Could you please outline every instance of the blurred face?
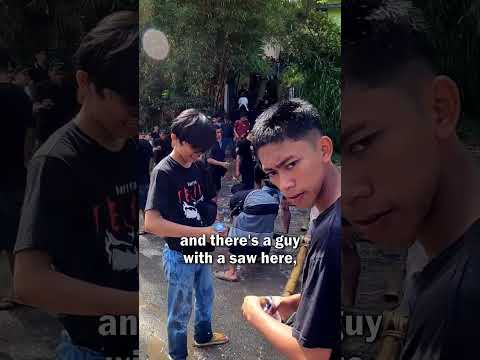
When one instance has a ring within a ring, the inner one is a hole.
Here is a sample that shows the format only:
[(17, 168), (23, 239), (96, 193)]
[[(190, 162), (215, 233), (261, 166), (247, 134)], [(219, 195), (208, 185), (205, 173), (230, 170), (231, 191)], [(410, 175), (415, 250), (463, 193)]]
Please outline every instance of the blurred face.
[(76, 76), (77, 80), (79, 96), (78, 97), (83, 107), (95, 124), (102, 128), (102, 130), (108, 133), (111, 138), (116, 139), (136, 138), (138, 135), (138, 103), (132, 99), (128, 99), (112, 90), (106, 88), (98, 91), (93, 83), (89, 81), (88, 74), (82, 71), (78, 71)]
[(201, 150), (193, 148), (192, 145), (184, 141), (180, 141), (175, 134), (171, 135), (172, 140), (172, 144), (175, 152), (180, 158), (184, 166), (185, 165), (189, 165), (194, 162), (200, 159), (203, 153)]
[(273, 184), (278, 187), (287, 199), (288, 203), (299, 208), (309, 208), (313, 206), (319, 197), (322, 187), (325, 175), (326, 165), (331, 164), (332, 146), (332, 141), (327, 137), (313, 134), (307, 138), (298, 141), (288, 140), (263, 146), (258, 151), (258, 155), (262, 165), (263, 169)]
[(222, 130), (220, 129), (216, 129), (216, 139), (217, 141), (221, 141), (222, 139)]
[(159, 127), (158, 126), (154, 126), (153, 132), (154, 131), (156, 133), (160, 132), (159, 131)]
[(407, 247), (415, 241), (418, 230), (428, 213), (437, 187), (440, 164), (440, 158), (437, 139), (435, 135), (434, 117), (429, 106), (432, 102), (427, 91), (419, 90), (418, 96), (406, 93), (406, 89), (398, 86), (372, 89), (353, 85), (342, 91), (342, 202), (344, 216), (353, 224), (363, 237), (387, 247)]

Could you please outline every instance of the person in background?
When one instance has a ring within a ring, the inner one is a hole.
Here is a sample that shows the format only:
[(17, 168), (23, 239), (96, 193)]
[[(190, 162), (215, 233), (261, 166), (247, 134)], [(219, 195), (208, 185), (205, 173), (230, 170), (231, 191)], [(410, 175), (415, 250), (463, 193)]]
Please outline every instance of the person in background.
[(225, 116), (220, 118), (220, 125), (222, 130), (223, 138), (222, 143), (223, 141), (222, 147), (223, 147), (225, 151), (226, 157), (233, 157), (234, 143), (234, 132), (232, 124), (228, 116), (228, 114), (225, 114)]
[(251, 141), (250, 142), (249, 137), (246, 132), (245, 135), (237, 141), (236, 151), (235, 174), (235, 179), (239, 179), (241, 176), (241, 185), (237, 190), (246, 190), (254, 188), (254, 172), (255, 164), (254, 153)]
[(32, 79), (35, 84), (45, 81), (49, 80), (49, 64), (47, 52), (45, 49), (39, 49), (34, 55), (34, 62), (32, 72)]
[[(21, 303), (49, 312), (60, 314), (59, 319), (64, 327), (56, 353), (56, 359), (77, 359), (138, 358), (139, 259), (137, 173), (138, 154), (135, 140), (138, 135), (138, 87), (131, 85), (138, 83), (139, 62), (138, 57), (139, 40), (138, 12), (122, 11), (107, 16), (83, 38), (74, 58), (81, 110), (76, 117), (53, 134), (37, 151), (29, 164), (25, 197), (15, 248), (15, 267), (14, 282), (16, 299)], [(126, 318), (128, 324), (123, 331), (101, 330), (124, 322)]]
[(37, 104), (43, 104), (40, 106), (36, 105), (36, 134), (39, 147), (42, 144), (58, 129), (73, 119), (79, 109), (75, 88), (68, 81), (66, 77), (65, 64), (57, 62), (53, 64), (48, 70), (49, 79), (45, 81), (35, 84), (33, 94), (33, 101)]
[(225, 161), (225, 150), (222, 144), (222, 130), (220, 126), (216, 126), (216, 141), (212, 147), (208, 152), (206, 156), (208, 167), (217, 195), (221, 189), (222, 184), (221, 181), (222, 178), (226, 173), (229, 167), (229, 163)]
[[(14, 257), (13, 253), (19, 224), (26, 183), (26, 143), (27, 129), (33, 126), (32, 111), (32, 103), (22, 88), (11, 83), (13, 66), (8, 50), (0, 48), (0, 105), (0, 116), (6, 136), (0, 143), (0, 160), (4, 169), (0, 181), (0, 225), (2, 232), (0, 239), (0, 253), (6, 252), (12, 276), (14, 272)], [(12, 290), (11, 296), (0, 300), (0, 310), (6, 310), (15, 306), (16, 301)]]
[(29, 97), (32, 101), (33, 99), (33, 88), (34, 82), (32, 76), (32, 69), (28, 67), (19, 67), (15, 72), (13, 83), (18, 86), (22, 88)]
[(245, 138), (249, 132), (250, 130), (250, 124), (246, 115), (241, 115), (239, 119), (235, 121), (234, 126), (234, 131), (235, 141), (240, 141), (240, 140)]

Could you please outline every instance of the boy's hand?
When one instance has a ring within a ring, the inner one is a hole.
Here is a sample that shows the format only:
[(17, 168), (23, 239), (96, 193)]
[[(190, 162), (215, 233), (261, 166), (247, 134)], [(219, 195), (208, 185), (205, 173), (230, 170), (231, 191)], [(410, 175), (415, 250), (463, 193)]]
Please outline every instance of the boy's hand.
[(281, 320), (286, 321), (292, 312), (290, 306), (284, 302), (283, 301), (283, 297), (279, 296), (272, 296), (272, 300), (273, 300), (272, 306), (269, 312), (272, 316), (278, 314), (281, 319)]
[(263, 312), (262, 303), (262, 298), (255, 296), (246, 296), (243, 303), (242, 308), (242, 312), (244, 317), (247, 321), (251, 323), (254, 322), (259, 313)]

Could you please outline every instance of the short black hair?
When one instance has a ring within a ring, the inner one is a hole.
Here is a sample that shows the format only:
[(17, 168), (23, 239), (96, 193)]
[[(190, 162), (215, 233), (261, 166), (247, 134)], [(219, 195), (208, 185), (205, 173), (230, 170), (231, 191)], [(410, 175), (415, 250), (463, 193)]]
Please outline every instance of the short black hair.
[(280, 102), (273, 105), (263, 112), (258, 118), (252, 131), (252, 143), (256, 153), (263, 146), (288, 140), (299, 140), (305, 138), (313, 131), (317, 131), (322, 134), (320, 123), (321, 119), (317, 110), (309, 102), (299, 99), (292, 99)]
[(178, 139), (182, 142), (186, 142), (192, 146), (196, 150), (203, 152), (205, 152), (211, 148), (216, 141), (216, 131), (214, 127), (203, 113), (196, 109), (187, 109), (182, 112), (176, 117), (171, 126), (171, 133), (175, 134)]
[(106, 87), (120, 94), (129, 105), (138, 106), (139, 90), (138, 86), (139, 70), (139, 34), (138, 13), (133, 11), (118, 11), (106, 17), (84, 37), (74, 57), (74, 63), (77, 70), (82, 70), (88, 73), (91, 80), (99, 92)]
[(418, 63), (436, 74), (435, 53), (431, 35), (431, 27), (427, 22), (422, 11), (410, 1), (406, 0), (344, 0), (342, 4), (342, 83), (343, 87), (349, 83), (358, 83), (372, 88), (387, 84), (396, 78), (407, 64)]

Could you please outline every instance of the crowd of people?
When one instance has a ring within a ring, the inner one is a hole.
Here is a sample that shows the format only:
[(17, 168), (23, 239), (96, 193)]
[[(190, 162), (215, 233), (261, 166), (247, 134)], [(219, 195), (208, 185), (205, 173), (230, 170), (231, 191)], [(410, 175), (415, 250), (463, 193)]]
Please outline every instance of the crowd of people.
[[(185, 110), (173, 121), (170, 131), (172, 151), (153, 167), (144, 206), (145, 216), (145, 231), (166, 239), (163, 255), (163, 264), (168, 285), (167, 294), (167, 328), (169, 357), (176, 360), (187, 358), (187, 330), (191, 312), (195, 311), (194, 346), (201, 347), (223, 344), (229, 341), (228, 335), (213, 331), (214, 275), (221, 280), (238, 281), (236, 266), (230, 264), (227, 271), (212, 274), (211, 264), (186, 263), (185, 256), (203, 252), (212, 252), (216, 249), (211, 243), (182, 245), (181, 237), (208, 238), (215, 235), (249, 239), (247, 244), (228, 247), (232, 254), (258, 254), (270, 251), (270, 246), (263, 246), (265, 238), (274, 238), (274, 223), (282, 203), (307, 209), (316, 208), (323, 216), (313, 218), (310, 231), (311, 243), (307, 262), (303, 276), (303, 296), (299, 294), (284, 298), (271, 297), (270, 314), (264, 311), (268, 297), (246, 296), (242, 310), (246, 320), (282, 353), (293, 359), (307, 353), (306, 359), (328, 359), (333, 351), (338, 352), (340, 328), (335, 315), (340, 313), (340, 173), (331, 160), (333, 150), (332, 141), (321, 132), (319, 115), (313, 107), (305, 101), (295, 99), (277, 103), (262, 114), (252, 129), (246, 116), (242, 116), (232, 125), (216, 114), (211, 119), (196, 109)], [(217, 198), (222, 185), (222, 177), (230, 167), (239, 183), (232, 186), (231, 210), (232, 226), (220, 226)], [(225, 147), (233, 141), (235, 149), (232, 158), (235, 164), (230, 166), (225, 155)], [(325, 306), (313, 312), (307, 310), (310, 302), (322, 302)], [(153, 156), (154, 143), (148, 145), (149, 134), (143, 141), (146, 147), (151, 147), (146, 156)], [(222, 134), (230, 126), (235, 137), (225, 140)], [(282, 324), (295, 312), (295, 320), (289, 325)], [(323, 280), (318, 282), (317, 269), (324, 269)], [(316, 324), (321, 320), (325, 327), (325, 332), (319, 332)], [(148, 162), (144, 160), (144, 170), (148, 171)], [(322, 170), (311, 174), (311, 168)], [(255, 237), (259, 242), (249, 241)]]

